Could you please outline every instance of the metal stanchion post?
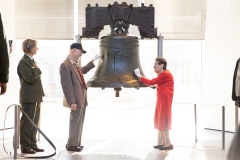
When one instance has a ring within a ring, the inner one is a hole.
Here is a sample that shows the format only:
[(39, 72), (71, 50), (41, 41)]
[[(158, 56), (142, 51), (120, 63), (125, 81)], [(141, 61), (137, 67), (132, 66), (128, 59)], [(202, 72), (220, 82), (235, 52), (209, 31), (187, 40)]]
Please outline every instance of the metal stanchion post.
[(17, 132), (17, 145), (16, 146), (19, 150), (20, 138), (20, 111), (19, 107), (20, 107), (18, 104), (17, 111), (18, 111), (17, 116), (18, 124), (17, 122), (18, 127)]
[(196, 104), (194, 104), (194, 112), (195, 126), (195, 142), (197, 142), (197, 115), (196, 108)]
[(235, 110), (235, 134), (237, 132), (238, 128), (238, 107), (236, 105)]
[[(82, 38), (80, 34), (79, 34), (75, 36), (76, 40), (76, 43), (78, 43), (82, 44)], [(78, 62), (79, 66), (81, 66), (81, 57), (83, 56), (80, 56)]]
[(225, 106), (222, 106), (222, 149), (225, 149)]
[[(41, 104), (40, 107), (40, 113), (39, 117), (40, 115), (39, 120), (38, 126), (40, 129), (41, 125)], [(40, 141), (40, 133), (38, 131), (38, 141)]]
[(18, 119), (19, 121), (18, 116), (18, 105), (16, 105), (15, 108), (14, 123), (14, 159), (18, 158), (17, 157), (17, 152), (18, 138)]
[(80, 34), (79, 34), (75, 36), (76, 40), (76, 44), (77, 43), (83, 44), (81, 42), (82, 36), (81, 38)]

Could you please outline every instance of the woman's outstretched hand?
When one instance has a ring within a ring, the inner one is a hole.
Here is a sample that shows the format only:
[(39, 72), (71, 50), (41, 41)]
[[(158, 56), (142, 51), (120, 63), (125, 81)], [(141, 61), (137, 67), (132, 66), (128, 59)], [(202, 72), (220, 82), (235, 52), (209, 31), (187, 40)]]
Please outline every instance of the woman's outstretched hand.
[(143, 76), (140, 74), (140, 69), (138, 68), (134, 70), (135, 75), (140, 78)]

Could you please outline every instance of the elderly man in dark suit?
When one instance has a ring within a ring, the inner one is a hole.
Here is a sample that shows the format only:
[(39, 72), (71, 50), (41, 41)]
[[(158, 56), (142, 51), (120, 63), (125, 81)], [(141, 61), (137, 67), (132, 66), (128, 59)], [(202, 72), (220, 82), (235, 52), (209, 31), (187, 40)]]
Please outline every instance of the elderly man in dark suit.
[[(23, 56), (19, 62), (18, 66), (17, 71), (20, 81), (20, 105), (21, 103), (23, 109), (33, 121), (36, 125), (38, 125), (40, 114), (40, 107), (42, 100), (42, 98), (44, 95), (43, 89), (41, 81), (41, 75), (42, 73), (40, 69), (36, 63), (33, 58), (34, 55), (36, 55), (38, 49), (37, 45), (37, 41), (32, 39), (27, 39), (23, 41), (22, 45), (22, 49), (25, 54)], [(20, 141), (21, 149), (22, 153), (34, 154), (36, 152), (43, 152), (44, 150), (39, 148), (38, 149), (36, 135), (37, 131), (28, 120), (26, 116), (22, 115), (20, 123)]]
[(236, 63), (236, 64), (233, 77), (232, 93), (232, 100), (235, 101), (235, 106), (240, 107), (239, 102), (240, 104), (240, 58), (239, 58)]
[(4, 28), (2, 20), (1, 13), (0, 14), (0, 95), (2, 95), (6, 92), (7, 88), (7, 85), (9, 77), (9, 65), (8, 48), (8, 44), (6, 39), (6, 35), (4, 33)]
[(78, 61), (77, 61), (82, 54), (87, 52), (83, 49), (81, 44), (77, 43), (73, 43), (70, 47), (70, 52), (66, 60), (61, 64), (60, 69), (61, 83), (63, 92), (65, 97), (64, 98), (64, 106), (70, 108), (70, 113), (69, 132), (68, 143), (67, 141), (66, 149), (69, 151), (82, 151), (80, 150), (84, 147), (82, 146), (81, 145), (81, 140), (83, 125), (87, 103), (87, 87), (84, 79), (83, 74), (85, 74), (90, 70), (96, 66), (92, 63), (100, 57), (97, 53), (94, 57), (93, 60), (89, 62), (86, 66), (82, 67), (80, 67)]
[[(239, 58), (236, 63), (234, 72), (233, 77), (232, 94), (232, 100), (235, 101), (235, 106), (240, 108), (240, 58)], [(239, 126), (237, 132), (236, 132), (229, 149), (227, 160), (239, 160), (240, 156), (239, 147), (240, 149), (240, 124)]]

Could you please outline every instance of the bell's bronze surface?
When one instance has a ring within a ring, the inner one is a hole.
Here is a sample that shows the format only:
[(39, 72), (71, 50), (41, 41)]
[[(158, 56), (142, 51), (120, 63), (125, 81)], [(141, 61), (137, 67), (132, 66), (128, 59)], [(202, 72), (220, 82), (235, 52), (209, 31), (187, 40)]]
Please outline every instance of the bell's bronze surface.
[[(98, 65), (94, 75), (88, 82), (87, 85), (90, 87), (113, 88), (122, 88), (120, 87), (133, 88), (146, 87), (146, 85), (142, 84), (134, 73), (134, 69), (138, 68), (142, 71), (140, 63), (139, 54), (139, 45), (138, 38), (134, 36), (130, 36), (125, 34), (111, 34), (101, 38), (100, 45), (100, 57), (98, 61)], [(143, 75), (144, 77), (144, 73), (140, 73)]]

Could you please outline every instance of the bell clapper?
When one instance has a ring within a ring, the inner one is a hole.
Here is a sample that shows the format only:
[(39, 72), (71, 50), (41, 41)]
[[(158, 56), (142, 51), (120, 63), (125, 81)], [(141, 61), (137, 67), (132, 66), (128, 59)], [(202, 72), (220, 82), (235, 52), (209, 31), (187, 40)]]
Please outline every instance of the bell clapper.
[(119, 97), (119, 92), (123, 89), (121, 88), (114, 88), (114, 89), (116, 92), (115, 97)]

